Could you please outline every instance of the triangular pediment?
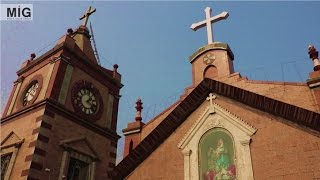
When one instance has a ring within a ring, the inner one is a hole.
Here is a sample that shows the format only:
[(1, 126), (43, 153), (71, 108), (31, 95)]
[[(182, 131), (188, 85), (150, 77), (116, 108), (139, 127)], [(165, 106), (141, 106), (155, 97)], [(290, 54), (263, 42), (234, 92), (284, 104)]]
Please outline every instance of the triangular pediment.
[(12, 131), (2, 140), (1, 144), (1, 148), (10, 147), (14, 145), (17, 145), (23, 143), (24, 139), (19, 137), (14, 131)]
[(96, 152), (93, 148), (89, 141), (84, 137), (77, 137), (79, 138), (75, 138), (61, 141), (60, 143), (60, 147), (61, 146), (64, 148), (78, 152), (85, 155), (93, 158), (94, 159), (98, 159), (98, 156)]
[(250, 125), (246, 122), (235, 115), (231, 113), (226, 109), (219, 105), (215, 103), (213, 103), (208, 106), (197, 120), (190, 129), (184, 136), (180, 142), (179, 142), (178, 146), (180, 149), (184, 149), (185, 147), (196, 134), (199, 130), (205, 132), (211, 129), (218, 127), (229, 129), (235, 129), (235, 131), (240, 132), (242, 132), (237, 135), (240, 136), (244, 136), (249, 137), (253, 135), (256, 131), (257, 129)]
[[(203, 111), (178, 144), (178, 147), (184, 156), (184, 176), (186, 180), (197, 179), (201, 173), (201, 168), (199, 164), (200, 161), (205, 161), (212, 156), (205, 156), (205, 157), (198, 155), (204, 152), (209, 153), (208, 149), (205, 149), (205, 146), (201, 145), (202, 140), (210, 136), (207, 135), (211, 133), (210, 140), (211, 143), (220, 138), (233, 145), (229, 150), (234, 151), (234, 157), (238, 160), (233, 162), (239, 173), (237, 173), (237, 179), (254, 180), (253, 175), (251, 162), (250, 147), (249, 147), (251, 136), (258, 130), (241, 119), (213, 101), (217, 96), (210, 93), (207, 99), (211, 102), (203, 102), (203, 105), (207, 106), (205, 110)], [(229, 135), (229, 140), (225, 139), (222, 134), (217, 133), (212, 135), (215, 132), (223, 132)]]

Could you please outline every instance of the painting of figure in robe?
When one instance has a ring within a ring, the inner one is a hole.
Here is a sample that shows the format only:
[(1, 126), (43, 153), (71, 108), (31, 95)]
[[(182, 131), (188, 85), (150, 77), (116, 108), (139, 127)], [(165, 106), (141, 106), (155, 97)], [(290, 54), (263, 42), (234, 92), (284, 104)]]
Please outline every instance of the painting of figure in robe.
[(233, 140), (230, 134), (225, 130), (221, 128), (216, 128), (211, 130), (204, 135), (201, 139), (199, 145), (199, 151), (200, 173), (200, 179), (205, 180), (235, 180), (236, 178), (235, 154), (234, 149), (234, 145)]

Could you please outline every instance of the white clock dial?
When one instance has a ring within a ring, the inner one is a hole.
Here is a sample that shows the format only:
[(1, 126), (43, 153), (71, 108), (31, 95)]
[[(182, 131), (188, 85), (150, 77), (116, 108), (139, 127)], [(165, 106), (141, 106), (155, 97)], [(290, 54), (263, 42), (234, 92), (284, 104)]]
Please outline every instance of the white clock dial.
[(97, 110), (98, 105), (94, 94), (90, 90), (83, 88), (85, 89), (81, 89), (77, 94), (77, 98), (78, 106), (80, 107), (81, 111), (87, 114), (94, 114)]
[(34, 83), (27, 89), (25, 95), (24, 93), (23, 104), (24, 106), (28, 105), (35, 97), (39, 87), (39, 83), (37, 82)]

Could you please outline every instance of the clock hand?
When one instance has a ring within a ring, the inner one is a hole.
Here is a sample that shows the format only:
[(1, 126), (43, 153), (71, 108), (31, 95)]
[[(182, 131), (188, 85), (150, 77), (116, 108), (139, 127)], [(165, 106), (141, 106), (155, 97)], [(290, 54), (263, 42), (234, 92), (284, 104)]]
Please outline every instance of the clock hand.
[(85, 101), (90, 104), (92, 104), (89, 102), (92, 102), (91, 96), (90, 98), (89, 96), (88, 100)]

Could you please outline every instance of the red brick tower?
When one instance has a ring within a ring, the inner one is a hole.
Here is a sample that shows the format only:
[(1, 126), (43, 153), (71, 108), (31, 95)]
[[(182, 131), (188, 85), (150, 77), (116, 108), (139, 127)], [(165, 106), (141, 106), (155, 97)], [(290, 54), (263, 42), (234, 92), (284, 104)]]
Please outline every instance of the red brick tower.
[(12, 179), (16, 180), (23, 179), (37, 180), (52, 179), (75, 179), (80, 176), (86, 179), (108, 179), (107, 172), (115, 165), (118, 136), (116, 131), (119, 97), (119, 93), (121, 86), (121, 75), (116, 71), (119, 66), (115, 65), (113, 70), (109, 70), (98, 65), (91, 44), (89, 31), (86, 26), (87, 18), (93, 11), (89, 10), (85, 15), (85, 23), (74, 32), (70, 28), (67, 34), (60, 38), (57, 44), (49, 51), (37, 58), (33, 54), (30, 59), (24, 62), (21, 68), (17, 73), (18, 77), (14, 84), (10, 97), (2, 115), (1, 122), (2, 129), (1, 134), (1, 156), (4, 162), (1, 176), (5, 179)]
[(136, 103), (136, 111), (135, 122), (129, 123), (127, 127), (128, 128), (126, 128), (122, 130), (125, 136), (125, 142), (123, 154), (123, 157), (127, 156), (131, 151), (132, 150), (139, 144), (141, 140), (140, 134), (142, 127), (145, 125), (142, 121), (141, 123), (142, 119), (141, 113), (143, 108), (142, 105), (143, 104), (140, 98), (139, 98)]
[(197, 85), (205, 78), (209, 78), (214, 79), (216, 78), (227, 77), (234, 73), (234, 69), (233, 62), (234, 56), (230, 48), (227, 44), (219, 42), (215, 42), (204, 46), (198, 49), (189, 59), (192, 66), (192, 75), (193, 85)]
[(318, 52), (313, 45), (309, 45), (308, 50), (309, 48), (309, 56), (312, 61), (313, 61), (314, 66), (313, 70), (315, 70), (309, 74), (310, 79), (307, 80), (307, 83), (312, 91), (314, 96), (315, 102), (320, 110), (320, 64), (318, 56)]

